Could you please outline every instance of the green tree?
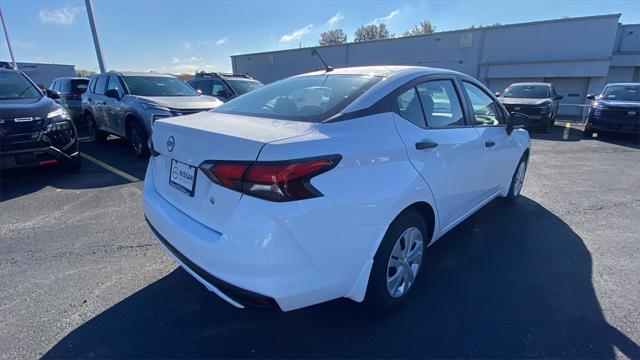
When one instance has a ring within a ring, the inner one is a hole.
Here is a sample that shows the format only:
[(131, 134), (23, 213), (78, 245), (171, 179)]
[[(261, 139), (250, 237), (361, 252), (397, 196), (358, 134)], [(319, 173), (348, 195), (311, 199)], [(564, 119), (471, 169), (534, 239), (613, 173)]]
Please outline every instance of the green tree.
[(319, 43), (320, 46), (334, 45), (346, 43), (347, 39), (347, 35), (342, 29), (338, 28), (321, 33)]
[(395, 34), (391, 34), (384, 23), (380, 24), (376, 24), (364, 25), (357, 29), (355, 36), (354, 41), (359, 42), (364, 41), (384, 39), (393, 38)]
[(94, 71), (89, 70), (77, 69), (76, 72), (76, 76), (88, 78), (94, 75), (96, 75), (96, 72)]
[(426, 20), (423, 21), (419, 23), (421, 24), (415, 25), (415, 26), (404, 33), (404, 36), (418, 35), (422, 35), (434, 33), (436, 30), (436, 26)]

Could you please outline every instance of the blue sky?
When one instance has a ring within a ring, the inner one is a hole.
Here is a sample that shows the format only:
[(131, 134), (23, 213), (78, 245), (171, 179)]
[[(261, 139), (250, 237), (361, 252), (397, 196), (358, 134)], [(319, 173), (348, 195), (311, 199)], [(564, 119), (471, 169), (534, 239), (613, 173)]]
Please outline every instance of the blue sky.
[[(603, 14), (622, 13), (621, 23), (640, 23), (640, 0), (622, 1), (405, 1), (243, 1), (221, 2), (190, 0), (94, 0), (94, 11), (108, 69), (147, 71), (151, 70), (175, 73), (192, 72), (196, 70), (227, 71), (231, 69), (229, 55), (316, 45), (321, 32), (338, 27), (344, 29), (350, 42), (356, 29), (363, 24), (384, 22), (392, 32), (399, 35), (424, 19), (430, 20), (441, 31), (465, 28), (471, 25), (499, 23), (505, 24), (549, 19)], [(47, 62), (75, 64), (77, 69), (97, 70), (97, 64), (83, 0), (0, 0), (18, 61)], [(0, 40), (0, 59), (6, 60), (10, 57), (3, 36)]]

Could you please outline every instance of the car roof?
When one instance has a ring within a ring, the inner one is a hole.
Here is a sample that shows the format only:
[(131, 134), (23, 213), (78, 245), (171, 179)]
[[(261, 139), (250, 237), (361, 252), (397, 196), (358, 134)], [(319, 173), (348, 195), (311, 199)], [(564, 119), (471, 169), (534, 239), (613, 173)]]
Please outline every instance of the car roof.
[(175, 76), (168, 74), (152, 72), (144, 72), (124, 71), (110, 71), (105, 74), (113, 73), (118, 74), (119, 74), (123, 76), (147, 76), (152, 77), (150, 76), (157, 77), (175, 77)]
[(508, 86), (512, 86), (515, 85), (528, 86), (546, 86), (550, 87), (554, 84), (550, 83), (542, 82), (521, 82), (519, 83), (513, 83)]
[(640, 84), (640, 83), (609, 83), (604, 86), (639, 86)]
[(55, 79), (54, 80), (54, 81), (61, 80), (89, 80), (89, 78), (81, 77), (60, 77)]
[(414, 74), (417, 76), (441, 74), (464, 75), (461, 73), (446, 69), (417, 66), (404, 66), (390, 65), (388, 66), (368, 66), (352, 67), (336, 68), (329, 72), (321, 70), (299, 75), (297, 76), (324, 75), (322, 74), (333, 75), (365, 75), (387, 77), (393, 77), (403, 75)]

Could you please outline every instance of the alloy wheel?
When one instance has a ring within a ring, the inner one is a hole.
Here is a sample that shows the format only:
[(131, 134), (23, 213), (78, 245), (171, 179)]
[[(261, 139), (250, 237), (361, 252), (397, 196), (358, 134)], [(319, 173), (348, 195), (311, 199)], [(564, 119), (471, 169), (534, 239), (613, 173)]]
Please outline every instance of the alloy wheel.
[(523, 185), (526, 171), (526, 161), (522, 161), (518, 167), (514, 181), (513, 192), (514, 197), (518, 196), (520, 192)]
[(389, 295), (395, 298), (399, 298), (406, 294), (413, 284), (417, 275), (421, 265), (424, 246), (423, 237), (421, 231), (415, 227), (411, 227), (403, 232), (396, 241), (388, 261), (386, 281)]

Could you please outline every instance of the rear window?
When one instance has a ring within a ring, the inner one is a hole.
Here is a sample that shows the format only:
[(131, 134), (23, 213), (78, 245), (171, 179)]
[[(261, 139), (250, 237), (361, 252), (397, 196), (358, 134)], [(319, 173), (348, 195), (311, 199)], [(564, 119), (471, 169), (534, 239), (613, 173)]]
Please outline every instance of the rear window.
[(89, 81), (88, 79), (79, 79), (75, 80), (70, 80), (71, 90), (69, 90), (73, 93), (84, 93), (88, 87)]
[(382, 78), (377, 76), (353, 75), (344, 75), (320, 75), (291, 77), (263, 87), (227, 102), (211, 111), (215, 112), (309, 122), (321, 122), (336, 114)]

